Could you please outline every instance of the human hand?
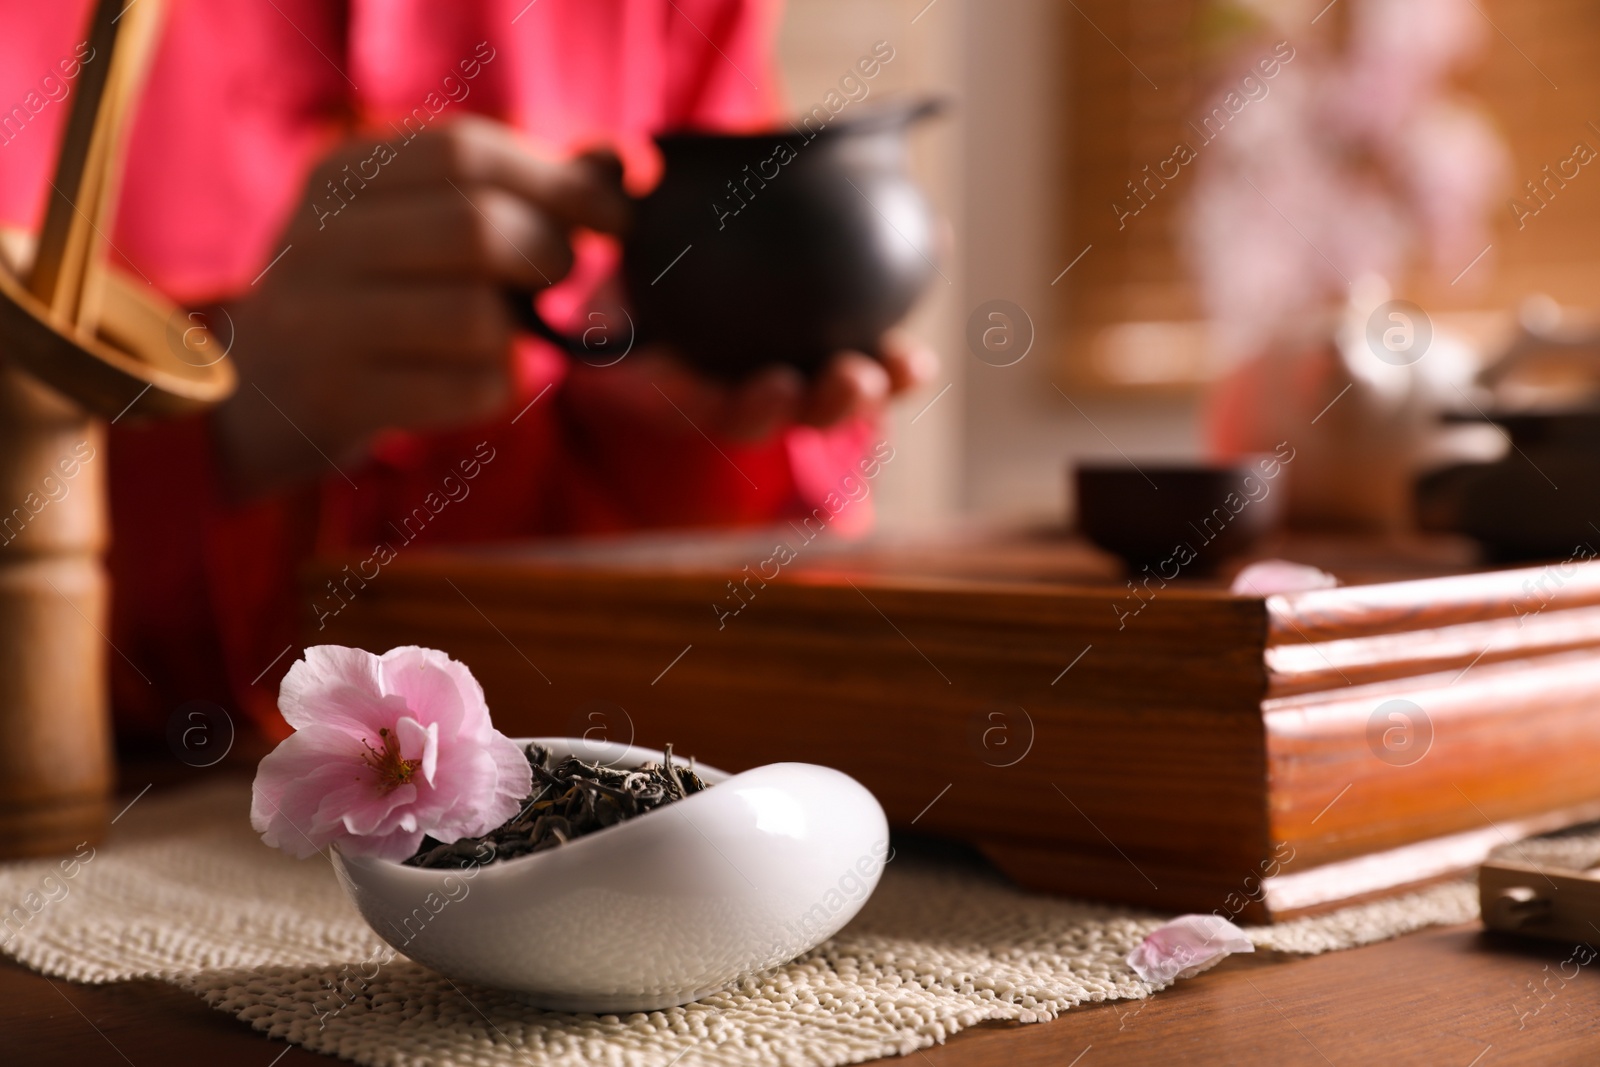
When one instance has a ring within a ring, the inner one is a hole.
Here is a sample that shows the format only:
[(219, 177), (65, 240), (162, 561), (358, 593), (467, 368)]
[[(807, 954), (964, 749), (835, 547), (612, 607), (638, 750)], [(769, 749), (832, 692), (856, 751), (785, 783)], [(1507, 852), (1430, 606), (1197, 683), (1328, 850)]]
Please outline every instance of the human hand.
[(714, 438), (758, 443), (792, 422), (824, 428), (856, 417), (873, 417), (893, 398), (931, 382), (940, 364), (934, 351), (901, 330), (884, 335), (878, 360), (859, 352), (838, 352), (810, 383), (793, 367), (775, 364), (732, 386), (702, 377), (661, 346), (635, 351), (615, 365), (599, 369), (574, 367), (571, 387), (603, 396), (603, 403), (619, 416), (670, 433), (703, 433)]
[(341, 143), (313, 172), (279, 243), (290, 249), (247, 293), (221, 306), (231, 320), (241, 388), (215, 413), (224, 459), (236, 491), (246, 494), (326, 471), (323, 463), (358, 455), (381, 430), (455, 426), (490, 415), (510, 399), (513, 322), (504, 294), (508, 289), (539, 290), (559, 281), (571, 267), (570, 231), (579, 226), (613, 234), (625, 228), (629, 207), (615, 163), (586, 158), (563, 162), (540, 158), (509, 128), (485, 119), (467, 116), (392, 147), (358, 136)]

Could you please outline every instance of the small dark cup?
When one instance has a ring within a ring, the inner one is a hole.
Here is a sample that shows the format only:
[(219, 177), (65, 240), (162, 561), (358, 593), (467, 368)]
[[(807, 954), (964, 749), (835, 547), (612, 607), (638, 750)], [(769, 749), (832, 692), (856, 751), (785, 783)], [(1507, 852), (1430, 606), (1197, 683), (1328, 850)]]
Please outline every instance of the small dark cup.
[(1261, 455), (1226, 464), (1140, 463), (1136, 468), (1127, 461), (1077, 464), (1075, 478), (1079, 529), (1093, 544), (1123, 559), (1133, 571), (1149, 566), (1167, 580), (1179, 573), (1195, 575), (1211, 573), (1228, 560), (1249, 550), (1279, 525), (1287, 474), (1273, 457)]
[(907, 173), (907, 133), (912, 123), (940, 109), (937, 100), (884, 103), (818, 126), (813, 117), (798, 125), (756, 134), (675, 133), (657, 138), (665, 169), (658, 187), (636, 203), (635, 221), (623, 248), (623, 277), (630, 308), (612, 327), (569, 338), (548, 327), (524, 298), (517, 306), (531, 330), (590, 363), (613, 361), (621, 345), (664, 343), (708, 377), (734, 381), (767, 364), (781, 361), (812, 375), (837, 351), (851, 349), (875, 355), (883, 332), (905, 316), (934, 273), (934, 222), (930, 207)]

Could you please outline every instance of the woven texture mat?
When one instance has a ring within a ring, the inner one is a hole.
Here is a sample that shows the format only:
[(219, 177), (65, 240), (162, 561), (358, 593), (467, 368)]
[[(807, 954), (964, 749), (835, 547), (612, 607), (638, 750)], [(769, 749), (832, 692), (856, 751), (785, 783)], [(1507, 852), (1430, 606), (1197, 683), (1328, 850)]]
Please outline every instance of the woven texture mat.
[[(110, 841), (68, 868), (57, 860), (0, 866), (3, 951), (49, 975), (90, 983), (154, 977), (181, 986), (275, 1037), (367, 1065), (685, 1065), (838, 1065), (912, 1052), (983, 1021), (1041, 1022), (1083, 1002), (1147, 997), (1159, 988), (1137, 978), (1123, 958), (1163, 916), (1025, 894), (978, 867), (904, 855), (886, 868), (880, 887), (859, 916), (834, 938), (794, 962), (685, 1007), (620, 1017), (548, 1013), (486, 988), (455, 984), (397, 955), (364, 984), (351, 975), (369, 973), (385, 947), (363, 923), (324, 860), (294, 861), (262, 845), (248, 826), (248, 787), (233, 781), (139, 801), (117, 821)], [(1456, 882), (1399, 899), (1247, 932), (1257, 947), (1312, 954), (1386, 939), (1424, 926), (1468, 921), (1477, 914), (1474, 888)]]

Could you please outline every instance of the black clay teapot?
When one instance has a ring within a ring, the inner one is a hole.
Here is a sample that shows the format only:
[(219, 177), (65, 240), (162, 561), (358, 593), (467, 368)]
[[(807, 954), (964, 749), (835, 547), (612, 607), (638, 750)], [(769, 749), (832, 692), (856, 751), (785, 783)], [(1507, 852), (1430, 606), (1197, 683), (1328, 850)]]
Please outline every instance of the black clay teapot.
[(882, 332), (904, 317), (935, 271), (934, 221), (928, 204), (907, 173), (907, 133), (912, 123), (939, 110), (939, 101), (923, 100), (879, 105), (820, 125), (809, 116), (800, 126), (756, 134), (673, 133), (656, 138), (664, 163), (661, 183), (636, 203), (635, 221), (623, 245), (623, 279), (630, 308), (590, 316), (596, 321), (578, 337), (563, 336), (543, 321), (525, 298), (514, 302), (529, 329), (592, 365), (616, 362), (634, 345), (664, 343), (707, 376), (731, 381), (772, 362), (789, 363), (810, 376), (836, 351), (850, 349), (875, 354)]

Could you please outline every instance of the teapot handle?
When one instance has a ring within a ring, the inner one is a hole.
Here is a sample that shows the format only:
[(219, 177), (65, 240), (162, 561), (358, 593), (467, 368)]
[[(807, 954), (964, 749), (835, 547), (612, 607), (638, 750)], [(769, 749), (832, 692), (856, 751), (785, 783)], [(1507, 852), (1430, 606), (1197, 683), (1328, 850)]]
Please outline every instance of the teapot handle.
[[(575, 358), (593, 367), (604, 367), (614, 365), (627, 355), (636, 340), (636, 331), (631, 317), (624, 308), (618, 308), (627, 320), (626, 342), (619, 352), (605, 325), (592, 327), (576, 337), (561, 332), (547, 322), (537, 309), (532, 291), (508, 288), (505, 293), (506, 302), (518, 326), (537, 337), (550, 343)], [(599, 341), (591, 340), (589, 335), (598, 328), (606, 335)]]
[(535, 306), (533, 292), (525, 290), (510, 289), (505, 292), (506, 301), (517, 325), (526, 331), (552, 344), (575, 357), (587, 354), (580, 340), (569, 337), (554, 328), (544, 319)]

